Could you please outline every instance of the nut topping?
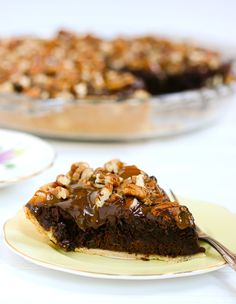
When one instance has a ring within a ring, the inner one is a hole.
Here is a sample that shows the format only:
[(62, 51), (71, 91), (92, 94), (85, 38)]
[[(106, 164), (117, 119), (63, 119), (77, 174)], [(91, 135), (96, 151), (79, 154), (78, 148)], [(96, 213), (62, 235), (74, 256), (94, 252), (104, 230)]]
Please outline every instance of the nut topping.
[(38, 190), (35, 194), (33, 198), (32, 202), (36, 204), (45, 202), (47, 198), (47, 194), (45, 192)]
[(93, 174), (93, 169), (91, 168), (85, 168), (82, 172), (81, 177), (81, 181), (85, 181), (85, 182), (89, 180)]
[(89, 168), (89, 165), (87, 163), (83, 162), (77, 162), (79, 163), (75, 163), (71, 166), (71, 170), (72, 171), (68, 172), (72, 174), (72, 180), (75, 181), (79, 181), (80, 177), (81, 177), (82, 173), (85, 169)]
[(65, 199), (69, 197), (69, 191), (67, 189), (60, 186), (57, 187), (52, 189), (51, 188), (50, 192), (59, 199)]
[(97, 207), (102, 207), (107, 200), (108, 200), (112, 193), (112, 189), (113, 190), (111, 185), (109, 184), (107, 185), (106, 185), (102, 188), (97, 197), (95, 200), (95, 203)]
[(57, 178), (56, 182), (60, 185), (63, 186), (68, 186), (70, 184), (70, 180), (68, 176), (64, 175), (59, 175)]
[(140, 199), (144, 199), (147, 195), (147, 192), (145, 188), (138, 186), (134, 184), (130, 184), (126, 186), (121, 188), (121, 192), (125, 195), (129, 196), (133, 196)]
[(130, 208), (132, 208), (139, 204), (143, 204), (147, 206), (151, 206), (157, 204), (157, 202), (168, 200), (168, 198), (163, 190), (158, 185), (156, 180), (153, 176), (149, 177), (146, 173), (142, 171), (135, 166), (127, 166), (119, 160), (115, 159), (105, 163), (104, 167), (100, 167), (94, 170), (85, 162), (80, 162), (72, 164), (70, 171), (65, 175), (59, 175), (56, 180), (56, 182), (45, 185), (36, 193), (34, 199), (36, 202), (53, 201), (52, 195), (58, 199), (66, 199), (79, 189), (88, 189), (95, 194), (91, 196), (91, 202), (93, 202), (97, 208), (101, 207), (107, 202), (111, 203), (117, 200), (121, 202), (130, 199), (134, 201), (130, 204)]
[(136, 185), (142, 187), (144, 187), (145, 186), (144, 181), (144, 175), (142, 174), (140, 174), (136, 176)]
[(134, 209), (139, 205), (139, 201), (135, 198), (134, 198), (130, 206), (129, 207), (130, 209)]
[[(148, 88), (145, 77), (141, 76), (140, 72), (149, 73), (162, 81), (169, 75), (178, 75), (186, 71), (209, 70), (213, 72), (225, 65), (220, 53), (198, 47), (190, 43), (171, 41), (160, 37), (150, 36), (123, 38), (119, 37), (111, 40), (103, 39), (90, 35), (79, 35), (64, 31), (59, 31), (56, 36), (49, 39), (41, 39), (34, 37), (25, 37), (0, 40), (0, 92), (13, 92), (20, 93), (35, 99), (62, 98), (67, 101), (80, 99), (87, 100), (94, 98), (98, 99), (104, 97), (114, 100), (122, 98), (131, 98), (145, 99), (154, 93)], [(226, 72), (222, 71), (219, 76), (223, 76), (223, 82), (226, 82), (228, 76), (232, 74), (230, 71)], [(206, 76), (203, 80), (205, 86), (211, 77)]]
[(107, 171), (115, 173), (119, 173), (117, 172), (123, 167), (123, 163), (116, 159), (114, 159), (110, 161), (105, 164), (104, 166)]

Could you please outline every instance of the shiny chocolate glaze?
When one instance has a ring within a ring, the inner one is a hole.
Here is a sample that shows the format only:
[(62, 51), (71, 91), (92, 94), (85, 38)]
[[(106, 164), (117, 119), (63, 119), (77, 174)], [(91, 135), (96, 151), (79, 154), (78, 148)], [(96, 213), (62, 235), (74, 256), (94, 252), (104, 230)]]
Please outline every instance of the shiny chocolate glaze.
[[(73, 250), (79, 247), (97, 248), (147, 254), (160, 254), (173, 256), (191, 254), (203, 251), (203, 249), (198, 245), (193, 218), (187, 207), (179, 205), (177, 202), (171, 202), (166, 193), (158, 186), (155, 177), (147, 177), (145, 181), (146, 192), (149, 199), (137, 199), (133, 195), (123, 194), (119, 184), (113, 187), (112, 193), (106, 201), (99, 207), (96, 202), (100, 189), (94, 186), (94, 183), (83, 184), (72, 181), (67, 187), (69, 194), (66, 198), (58, 198), (53, 195), (47, 195), (46, 200), (38, 201), (33, 198), (26, 206), (46, 231), (52, 229), (54, 238), (59, 246), (66, 250)], [(135, 166), (122, 166), (119, 170), (119, 175), (123, 180), (130, 181), (130, 179), (144, 173)]]
[[(54, 198), (42, 203), (38, 204), (34, 212), (36, 214), (39, 207), (44, 206), (48, 207), (53, 206), (57, 206), (72, 216), (79, 228), (84, 231), (89, 228), (93, 228), (96, 229), (107, 221), (114, 222), (116, 218), (127, 217), (131, 216), (138, 217), (145, 217), (153, 221), (160, 221), (160, 217), (165, 222), (175, 220), (176, 224), (180, 229), (184, 229), (188, 227), (194, 227), (193, 219), (187, 207), (181, 206), (177, 203), (169, 201), (168, 197), (163, 193), (158, 202), (152, 205), (146, 205), (137, 201), (136, 205), (132, 207), (133, 199), (129, 197), (122, 198), (117, 195), (113, 195), (103, 206), (98, 208), (94, 202), (97, 192), (94, 188), (79, 188), (73, 189), (69, 198), (65, 200), (61, 200)], [(26, 206), (30, 207), (30, 201)]]

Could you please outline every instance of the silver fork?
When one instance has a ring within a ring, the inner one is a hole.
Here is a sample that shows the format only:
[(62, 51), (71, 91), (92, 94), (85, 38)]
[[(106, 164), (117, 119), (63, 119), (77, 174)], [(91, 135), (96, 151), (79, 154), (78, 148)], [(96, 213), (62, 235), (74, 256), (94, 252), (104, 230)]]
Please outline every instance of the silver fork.
[[(232, 269), (236, 271), (236, 254), (235, 254), (218, 241), (212, 237), (208, 235), (204, 232), (195, 224), (197, 234), (199, 239), (204, 241), (208, 243), (217, 250), (226, 262)], [(173, 198), (176, 202), (179, 202), (178, 199), (171, 189), (170, 188), (170, 192)]]

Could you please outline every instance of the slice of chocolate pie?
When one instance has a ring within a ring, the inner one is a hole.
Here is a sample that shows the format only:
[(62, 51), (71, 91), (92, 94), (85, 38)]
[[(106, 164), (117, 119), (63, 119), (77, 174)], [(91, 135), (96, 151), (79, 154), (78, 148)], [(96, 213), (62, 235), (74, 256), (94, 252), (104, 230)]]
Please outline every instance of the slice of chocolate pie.
[(154, 176), (149, 176), (143, 171), (134, 166), (128, 166), (118, 160), (111, 160), (101, 167), (94, 170), (86, 163), (81, 162), (73, 164), (69, 172), (65, 175), (59, 175), (55, 181), (40, 188), (26, 205), (25, 210), (27, 217), (58, 247), (68, 251), (96, 249), (101, 249), (108, 253), (116, 252), (140, 254), (145, 256), (154, 255), (168, 256), (172, 257), (183, 256), (204, 252), (204, 248), (199, 246), (198, 239), (193, 218), (187, 207), (181, 205), (175, 201), (171, 201), (167, 195), (159, 186)]

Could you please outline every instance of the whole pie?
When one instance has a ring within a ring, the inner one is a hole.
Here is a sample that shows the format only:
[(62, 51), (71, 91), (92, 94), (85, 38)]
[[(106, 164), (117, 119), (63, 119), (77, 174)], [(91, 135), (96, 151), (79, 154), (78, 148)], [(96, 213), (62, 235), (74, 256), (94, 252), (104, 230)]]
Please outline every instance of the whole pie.
[[(124, 36), (107, 39), (88, 34), (83, 35), (61, 30), (54, 36), (49, 38), (29, 37), (18, 37), (0, 39), (0, 125), (42, 135), (53, 137), (113, 140), (142, 138), (174, 134), (191, 129), (198, 128), (200, 123), (204, 125), (207, 119), (212, 121), (227, 99), (227, 94), (231, 94), (231, 85), (234, 79), (232, 62), (218, 51), (202, 47), (194, 43), (171, 39), (166, 39), (155, 35), (131, 37)], [(183, 91), (190, 92), (185, 94), (171, 94)]]
[(68, 100), (99, 98), (121, 99), (134, 97), (145, 98), (150, 95), (155, 95), (199, 88), (205, 86), (212, 86), (229, 82), (231, 78), (231, 63), (223, 58), (219, 52), (199, 46), (189, 42), (181, 42), (156, 36), (118, 37), (111, 39), (104, 39), (91, 35), (79, 35), (75, 33), (64, 31), (59, 31), (56, 36), (51, 38), (23, 37), (4, 39), (0, 39), (0, 93), (13, 92), (40, 99), (61, 98)]
[(188, 256), (205, 251), (199, 244), (193, 217), (188, 208), (170, 199), (164, 190), (160, 188), (155, 177), (147, 174), (133, 165), (126, 165), (118, 160), (111, 160), (102, 167), (92, 169), (87, 163), (79, 162), (72, 165), (70, 170), (67, 174), (58, 176), (55, 182), (42, 186), (25, 206), (25, 214), (55, 246), (66, 251), (99, 252), (108, 255), (118, 253), (125, 257), (129, 254), (133, 254), (148, 258), (153, 255), (168, 257)]

